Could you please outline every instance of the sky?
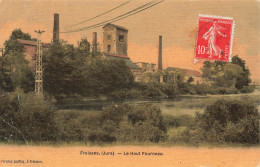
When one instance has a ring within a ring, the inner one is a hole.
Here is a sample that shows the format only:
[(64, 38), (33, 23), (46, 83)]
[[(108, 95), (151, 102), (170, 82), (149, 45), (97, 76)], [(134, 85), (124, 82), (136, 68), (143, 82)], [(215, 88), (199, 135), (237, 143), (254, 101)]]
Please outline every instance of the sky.
[[(194, 0), (190, 1), (178, 0), (165, 0), (165, 1), (151, 8), (140, 13), (119, 21), (113, 23), (124, 27), (128, 29), (128, 56), (135, 62), (139, 62), (143, 61), (157, 64), (158, 50), (158, 36), (162, 34), (163, 42), (163, 67), (177, 67), (198, 70), (202, 67), (203, 60), (196, 64), (193, 63), (196, 37), (196, 32), (198, 21), (198, 15), (201, 14), (232, 17), (235, 21), (235, 29), (232, 56), (237, 55), (245, 60), (247, 65), (251, 72), (251, 78), (255, 81), (260, 81), (260, 1), (253, 0), (235, 1), (216, 1)], [(53, 18), (53, 13), (59, 13), (60, 17), (60, 32), (66, 31), (65, 27), (89, 19), (115, 7), (129, 0), (44, 0), (0, 0), (0, 47), (3, 46), (4, 41), (8, 39), (11, 33), (15, 28), (19, 28), (37, 38), (35, 30), (41, 29), (46, 31), (42, 36), (43, 42), (49, 42), (52, 40)], [(75, 29), (92, 25), (115, 17), (151, 1), (145, 0), (133, 0), (108, 14), (75, 27)], [(89, 41), (92, 41), (92, 33), (97, 31), (98, 37), (98, 41), (102, 47), (103, 29), (101, 27), (93, 29), (72, 33), (61, 33), (60, 38), (76, 45), (79, 40), (83, 37), (87, 37)]]

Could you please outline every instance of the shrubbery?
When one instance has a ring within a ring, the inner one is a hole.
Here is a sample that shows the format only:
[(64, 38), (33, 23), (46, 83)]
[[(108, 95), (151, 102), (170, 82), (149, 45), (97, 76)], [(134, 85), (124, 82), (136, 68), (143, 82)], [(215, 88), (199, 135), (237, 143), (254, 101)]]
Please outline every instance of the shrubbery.
[(62, 141), (68, 141), (66, 142), (76, 141), (95, 142), (99, 143), (103, 142), (107, 143), (114, 142), (128, 142), (132, 143), (139, 142), (157, 142), (166, 140), (166, 129), (163, 123), (161, 112), (158, 108), (147, 106), (140, 106), (118, 105), (112, 105), (104, 110), (104, 111), (97, 114), (93, 114), (87, 115), (82, 119), (80, 119), (80, 116), (72, 113), (64, 113), (63, 118), (58, 120), (58, 133), (59, 131), (58, 139)]
[[(187, 123), (181, 123), (180, 126), (175, 126), (170, 132), (169, 141), (174, 142), (189, 143), (193, 144), (198, 143), (208, 143), (231, 144), (258, 144), (260, 135), (259, 132), (259, 115), (257, 107), (254, 102), (250, 99), (245, 97), (240, 100), (220, 100), (216, 101), (213, 105), (207, 107), (204, 113), (196, 115), (192, 122), (192, 116), (190, 122), (187, 118)], [(192, 123), (187, 125), (188, 122)]]
[(110, 106), (101, 111), (89, 111), (85, 113), (81, 110), (68, 111), (62, 110), (57, 112), (53, 107), (44, 101), (36, 98), (34, 94), (25, 94), (19, 91), (14, 93), (6, 95), (1, 97), (0, 129), (0, 141), (7, 142), (66, 142), (68, 143), (73, 142), (110, 143), (115, 142), (124, 143), (163, 142), (167, 141), (177, 143), (184, 143), (188, 144), (201, 143), (238, 144), (259, 144), (259, 113), (255, 101), (245, 97), (240, 100), (219, 100), (206, 108), (204, 113), (195, 116), (187, 115), (174, 116), (168, 115), (162, 116), (160, 109), (152, 106), (146, 105), (141, 106), (116, 104)]
[(194, 116), (190, 115), (183, 115), (177, 116), (169, 115), (165, 115), (164, 114), (163, 119), (165, 125), (168, 129), (172, 128), (185, 127), (183, 126), (190, 128), (194, 126), (195, 122)]
[(212, 105), (207, 107), (204, 113), (197, 115), (197, 132), (201, 134), (201, 139), (207, 142), (234, 143), (242, 143), (255, 144), (259, 143), (259, 115), (258, 110), (255, 104), (251, 100), (247, 99), (243, 99), (241, 100), (219, 100)]
[(95, 142), (99, 143), (122, 142), (128, 142), (132, 143), (137, 142), (158, 142), (166, 140), (166, 131), (160, 109), (155, 107), (145, 106), (113, 105), (104, 109), (104, 111), (90, 113), (82, 115), (74, 111), (66, 111), (55, 113), (55, 109), (53, 108), (44, 101), (37, 98), (36, 99), (34, 94), (25, 94), (20, 92), (16, 92), (8, 95), (4, 95), (1, 99), (1, 107), (0, 124), (1, 128), (0, 133), (0, 141), (29, 142)]
[(49, 105), (35, 97), (34, 93), (30, 94), (24, 94), (21, 92), (18, 93), (16, 92), (11, 94), (2, 96), (0, 102), (1, 102), (0, 109), (1, 107), (0, 120), (0, 128), (1, 126), (0, 139), (2, 141), (20, 141), (31, 142), (29, 141), (38, 142), (43, 141), (47, 142), (51, 141), (52, 142), (56, 140), (56, 135), (55, 137), (56, 130), (54, 120), (54, 109)]
[[(196, 93), (197, 94), (201, 95), (212, 94), (212, 95), (217, 94), (238, 94), (239, 92), (239, 90), (237, 88), (233, 87), (218, 87), (205, 84), (196, 84), (198, 85), (194, 85)], [(253, 90), (251, 89), (253, 92), (254, 90), (253, 88)]]
[(243, 87), (241, 91), (243, 93), (250, 93), (254, 92), (255, 88), (255, 86), (253, 85), (249, 85), (251, 86), (243, 86)]

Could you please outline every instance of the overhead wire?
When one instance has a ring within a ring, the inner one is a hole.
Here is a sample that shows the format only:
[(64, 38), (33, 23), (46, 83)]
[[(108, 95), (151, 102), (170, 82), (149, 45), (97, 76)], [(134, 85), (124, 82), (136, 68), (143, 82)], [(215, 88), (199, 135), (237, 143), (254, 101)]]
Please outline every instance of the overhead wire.
[(123, 19), (131, 16), (141, 12), (150, 8), (163, 2), (164, 0), (159, 1), (155, 0), (152, 1), (141, 6), (130, 11), (116, 17), (99, 23), (89, 26), (81, 28), (74, 30), (73, 30), (62, 32), (59, 33), (70, 33), (77, 32), (90, 29), (99, 27), (104, 25), (108, 23), (112, 23)]
[(86, 20), (80, 22), (69, 26), (64, 27), (65, 29), (68, 28), (74, 27), (78, 25), (82, 24), (97, 18), (104, 15), (109, 13), (127, 4), (132, 1), (130, 0), (128, 1), (123, 3), (118, 6), (115, 7), (109, 10), (98, 15)]
[(126, 16), (136, 11), (140, 10), (145, 7), (150, 5), (157, 1), (158, 0), (154, 0), (150, 2), (149, 2), (130, 11), (125, 13), (113, 18), (99, 23), (86, 27), (85, 27), (78, 29), (69, 31), (61, 32), (62, 33), (68, 33), (82, 31), (86, 29), (99, 27), (105, 24), (121, 17)]

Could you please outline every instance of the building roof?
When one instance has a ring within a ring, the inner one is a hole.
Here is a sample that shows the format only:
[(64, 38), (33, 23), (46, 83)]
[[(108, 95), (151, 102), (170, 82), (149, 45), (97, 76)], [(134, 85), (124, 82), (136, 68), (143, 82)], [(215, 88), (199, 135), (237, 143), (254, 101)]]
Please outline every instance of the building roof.
[(157, 65), (154, 63), (142, 62), (135, 62), (135, 64), (143, 63), (146, 64)]
[(117, 57), (126, 59), (130, 59), (127, 55), (123, 55), (114, 53), (103, 52), (106, 56)]
[(127, 66), (131, 69), (140, 69), (141, 71), (141, 68), (134, 63), (134, 62), (129, 59), (125, 59), (117, 57), (112, 57), (115, 59), (120, 60), (124, 60)]
[(146, 64), (150, 64), (146, 62), (135, 62), (135, 64), (141, 64), (139, 63)]
[(118, 29), (121, 29), (127, 31), (129, 30), (124, 27), (113, 24), (109, 23), (107, 24), (104, 26), (103, 27), (103, 28), (110, 25), (111, 26), (112, 26)]
[[(37, 48), (37, 41), (26, 40), (18, 39), (17, 39), (19, 43), (23, 45), (24, 47), (24, 51), (28, 54), (34, 59), (35, 59), (37, 50), (36, 46)], [(47, 48), (51, 45), (49, 43), (42, 43), (43, 48)]]
[(191, 75), (197, 77), (201, 77), (202, 76), (201, 72), (194, 70), (186, 69), (171, 67), (169, 67), (164, 70), (168, 71), (172, 71), (178, 69), (182, 71), (186, 74)]
[(107, 53), (103, 52), (104, 55), (114, 59), (117, 60), (123, 60), (130, 69), (136, 69), (140, 70), (139, 69), (141, 70), (142, 69), (138, 66), (132, 61), (130, 59), (127, 55), (122, 55), (111, 53)]
[(37, 45), (37, 41), (26, 40), (18, 39), (17, 39), (19, 43), (23, 44), (24, 45), (29, 45), (36, 46)]
[[(26, 45), (37, 46), (37, 41), (27, 40), (17, 39), (19, 43), (24, 44), (22, 45)], [(42, 45), (45, 49), (46, 48), (50, 46), (50, 43), (42, 43)]]

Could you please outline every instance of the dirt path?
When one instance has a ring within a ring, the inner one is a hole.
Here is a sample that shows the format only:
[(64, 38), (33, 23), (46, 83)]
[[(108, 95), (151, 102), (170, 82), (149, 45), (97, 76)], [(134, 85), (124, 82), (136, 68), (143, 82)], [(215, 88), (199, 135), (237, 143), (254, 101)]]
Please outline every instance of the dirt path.
[[(197, 148), (175, 147), (166, 148), (162, 147), (107, 147), (64, 147), (60, 148), (50, 147), (3, 146), (2, 146), (0, 146), (0, 167), (19, 167), (17, 166), (30, 167), (38, 166), (43, 167), (106, 167), (110, 166), (117, 167), (260, 167), (260, 148)], [(114, 152), (114, 155), (102, 155), (103, 151), (108, 152)], [(144, 155), (150, 153), (158, 153), (164, 155)], [(99, 155), (85, 155), (87, 154), (101, 154)], [(138, 155), (130, 155), (133, 152)], [(8, 161), (2, 161), (5, 160), (12, 160), (12, 162)], [(17, 163), (13, 163), (15, 159)], [(128, 153), (129, 155), (123, 155)]]

